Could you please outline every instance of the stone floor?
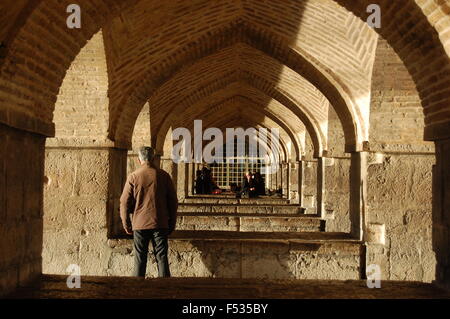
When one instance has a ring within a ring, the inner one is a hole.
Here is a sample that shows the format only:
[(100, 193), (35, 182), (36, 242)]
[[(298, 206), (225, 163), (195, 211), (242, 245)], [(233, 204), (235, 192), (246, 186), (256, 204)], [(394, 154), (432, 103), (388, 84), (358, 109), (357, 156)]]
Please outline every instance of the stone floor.
[(66, 285), (67, 276), (43, 275), (41, 280), (30, 286), (19, 289), (10, 299), (89, 299), (154, 299), (293, 299), (450, 299), (450, 292), (438, 288), (431, 284), (412, 282), (405, 282), (383, 281), (381, 289), (368, 289), (365, 281), (328, 281), (306, 280), (261, 280), (239, 279), (193, 278), (147, 279), (145, 280), (127, 277), (81, 277), (81, 289), (69, 289)]

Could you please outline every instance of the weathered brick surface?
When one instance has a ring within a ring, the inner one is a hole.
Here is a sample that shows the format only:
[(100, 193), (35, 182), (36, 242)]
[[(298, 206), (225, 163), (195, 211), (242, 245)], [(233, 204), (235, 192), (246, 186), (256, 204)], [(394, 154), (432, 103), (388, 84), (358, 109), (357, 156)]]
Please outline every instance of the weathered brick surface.
[(81, 140), (88, 140), (91, 144), (95, 139), (99, 142), (104, 141), (107, 135), (109, 116), (108, 109), (109, 103), (108, 94), (108, 75), (105, 51), (103, 40), (103, 36), (100, 31), (90, 40), (77, 56), (69, 68), (62, 84), (59, 90), (58, 98), (56, 103), (53, 120), (56, 124), (56, 135), (59, 139), (66, 138), (75, 138)]
[(372, 88), (370, 128), (370, 148), (374, 151), (390, 152), (394, 151), (401, 152), (434, 152), (434, 146), (432, 143), (423, 141), (424, 119), (423, 110), (419, 94), (416, 89), (414, 82), (403, 63), (398, 56), (385, 40), (380, 39), (377, 48), (372, 80)]
[[(5, 29), (17, 36), (9, 41), (8, 55), (1, 64), (5, 76), (14, 75), (5, 86), (4, 97), (16, 101), (7, 107), (14, 112), (19, 111), (31, 118), (38, 117), (50, 122), (54, 102), (65, 72), (79, 50), (98, 29), (124, 6), (131, 8), (135, 2), (97, 1), (80, 1), (83, 8), (97, 8), (97, 10), (85, 10), (85, 24), (81, 32), (66, 29), (64, 21), (67, 15), (61, 14), (69, 2), (63, 1), (57, 3), (43, 2), (27, 15), (27, 22), (14, 24), (13, 20), (21, 16), (22, 1), (14, 3), (5, 17)], [(342, 64), (342, 60), (332, 60), (348, 54), (353, 62), (355, 56), (359, 56), (359, 75), (367, 81), (347, 81), (347, 87), (354, 89), (353, 98), (358, 99), (358, 85), (368, 85), (367, 69), (375, 39), (360, 21), (347, 14), (345, 10), (329, 1), (323, 1), (308, 5), (288, 1), (277, 4), (261, 4), (256, 1), (244, 2), (241, 7), (230, 0), (220, 8), (215, 4), (200, 6), (178, 6), (171, 2), (175, 12), (182, 15), (177, 19), (172, 15), (170, 21), (177, 21), (178, 25), (192, 29), (192, 37), (201, 35), (193, 28), (189, 28), (191, 20), (209, 25), (209, 30), (219, 27), (210, 18), (227, 23), (239, 18), (263, 29), (269, 24), (273, 26), (271, 30), (278, 37), (283, 36), (290, 42), (300, 41), (317, 61), (333, 70), (341, 79), (347, 79), (350, 73), (353, 79), (357, 73), (335, 69)], [(405, 1), (393, 3), (381, 2), (385, 21), (393, 21), (385, 24), (379, 31), (400, 54), (418, 85), (426, 110), (428, 135), (439, 132), (439, 124), (449, 118), (446, 106), (447, 80), (445, 73), (448, 57), (445, 51), (448, 46), (440, 44), (437, 33), (444, 41), (447, 37), (448, 18), (442, 11), (445, 5), (421, 1)], [(133, 29), (135, 37), (127, 36), (114, 44), (112, 56), (122, 56), (124, 64), (110, 63), (117, 70), (114, 74), (122, 73), (128, 77), (139, 73), (130, 73), (124, 66), (133, 64), (129, 57), (139, 58), (143, 64), (152, 65), (147, 59), (160, 59), (163, 51), (170, 60), (169, 52), (175, 52), (187, 37), (177, 37), (178, 33), (184, 32), (183, 28), (159, 23), (168, 15), (163, 15), (156, 19), (143, 19), (142, 12), (153, 12), (140, 9), (151, 9), (153, 4), (142, 0), (135, 10), (127, 9), (128, 21), (137, 21)], [(336, 1), (365, 20), (368, 1), (353, 2), (342, 0)], [(139, 41), (139, 28), (154, 31), (159, 37), (149, 37), (133, 50), (128, 50), (130, 41)], [(44, 41), (40, 48), (27, 64), (13, 64), (14, 60), (30, 59), (24, 53), (37, 43), (36, 38)], [(168, 33), (178, 42), (169, 50), (153, 45), (155, 41), (159, 41)], [(112, 88), (115, 92), (116, 86), (123, 82), (125, 90), (117, 90), (117, 104), (129, 86), (130, 81), (121, 81), (119, 75), (114, 77)], [(39, 108), (33, 106), (28, 96), (18, 96), (21, 87), (39, 96)], [(151, 55), (143, 56), (134, 52), (143, 52), (146, 45), (153, 48)], [(118, 19), (109, 26), (113, 32), (123, 27)], [(27, 71), (33, 74), (27, 86), (22, 81)], [(408, 41), (406, 34), (415, 34), (412, 38), (425, 40), (421, 42)], [(416, 22), (413, 29), (396, 25), (409, 26), (408, 21)], [(342, 54), (329, 56), (324, 53), (336, 51)], [(340, 49), (343, 42), (348, 44), (345, 51)], [(171, 9), (158, 11), (169, 15)], [(325, 19), (331, 11), (334, 19)], [(425, 47), (430, 54), (420, 54)], [(212, 10), (216, 11), (215, 15), (206, 14)], [(301, 21), (305, 21), (302, 28), (298, 28)], [(335, 32), (345, 27), (344, 33)], [(317, 43), (321, 43), (322, 51), (318, 49)], [(308, 25), (321, 25), (311, 29)], [(318, 29), (325, 31), (317, 34)], [(51, 22), (55, 27), (49, 28)], [(317, 41), (318, 35), (323, 37)]]

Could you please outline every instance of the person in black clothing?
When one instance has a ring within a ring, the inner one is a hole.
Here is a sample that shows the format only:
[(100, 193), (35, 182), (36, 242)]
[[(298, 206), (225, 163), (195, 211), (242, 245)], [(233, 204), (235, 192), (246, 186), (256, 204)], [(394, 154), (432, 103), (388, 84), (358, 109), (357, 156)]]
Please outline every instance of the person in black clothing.
[(257, 195), (262, 196), (260, 195), (265, 195), (265, 184), (263, 176), (258, 172), (257, 171), (254, 175), (256, 190)]
[(253, 176), (254, 175), (249, 172), (244, 176), (244, 178), (242, 186), (242, 195), (251, 198), (257, 197), (258, 194), (257, 194), (255, 181)]
[(202, 172), (201, 170), (197, 170), (196, 173), (195, 190), (196, 194), (203, 194), (203, 185)]
[(212, 184), (211, 169), (210, 171), (207, 167), (203, 167), (202, 171), (203, 181), (203, 194), (211, 194), (212, 192)]

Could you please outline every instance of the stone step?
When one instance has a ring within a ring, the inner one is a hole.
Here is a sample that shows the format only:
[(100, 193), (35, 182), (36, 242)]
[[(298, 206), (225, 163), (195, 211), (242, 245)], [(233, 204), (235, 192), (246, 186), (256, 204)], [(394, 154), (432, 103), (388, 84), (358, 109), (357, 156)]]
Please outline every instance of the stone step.
[(182, 230), (196, 230), (239, 231), (250, 232), (254, 231), (269, 232), (319, 232), (325, 230), (325, 221), (315, 216), (313, 217), (304, 215), (294, 216), (287, 214), (283, 215), (265, 214), (233, 214), (203, 213), (180, 213), (177, 220), (177, 229)]
[(253, 204), (260, 205), (258, 204), (273, 205), (277, 205), (288, 204), (291, 202), (287, 199), (279, 198), (264, 197), (254, 198), (244, 198), (238, 199), (234, 197), (228, 196), (216, 196), (212, 195), (210, 196), (200, 196), (188, 197), (182, 200), (181, 199), (181, 203), (202, 204)]
[(241, 241), (264, 242), (280, 242), (305, 243), (314, 244), (330, 242), (337, 243), (347, 243), (360, 245), (362, 242), (352, 238), (350, 234), (337, 232), (280, 232), (234, 231), (218, 231), (196, 230), (192, 231), (184, 230), (177, 230), (170, 235), (170, 240), (188, 240), (217, 241)]
[[(267, 279), (308, 279), (341, 280), (361, 279), (365, 264), (363, 243), (353, 239), (347, 234), (341, 233), (307, 232), (296, 233), (288, 232), (248, 232), (226, 231), (191, 231), (179, 230), (171, 234), (169, 245), (170, 250), (169, 259), (172, 275), (176, 277), (252, 278)], [(133, 245), (131, 240), (110, 240), (109, 244), (112, 249), (109, 274), (113, 276), (131, 274), (133, 265)], [(150, 251), (147, 276), (156, 278), (157, 272), (154, 257)]]
[(195, 213), (213, 213), (234, 214), (238, 213), (247, 214), (292, 214), (297, 215), (305, 213), (305, 209), (297, 205), (287, 205), (289, 204), (281, 205), (265, 205), (243, 204), (221, 204), (209, 205), (193, 203), (183, 203), (178, 205), (178, 212), (182, 213), (186, 212)]

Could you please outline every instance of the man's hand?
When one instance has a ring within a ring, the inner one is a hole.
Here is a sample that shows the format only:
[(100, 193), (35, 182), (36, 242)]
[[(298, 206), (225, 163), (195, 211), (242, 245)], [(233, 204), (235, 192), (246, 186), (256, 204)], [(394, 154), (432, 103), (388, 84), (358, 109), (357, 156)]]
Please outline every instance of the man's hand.
[(126, 234), (131, 235), (132, 235), (132, 228), (129, 226), (124, 226), (124, 231), (125, 229)]

